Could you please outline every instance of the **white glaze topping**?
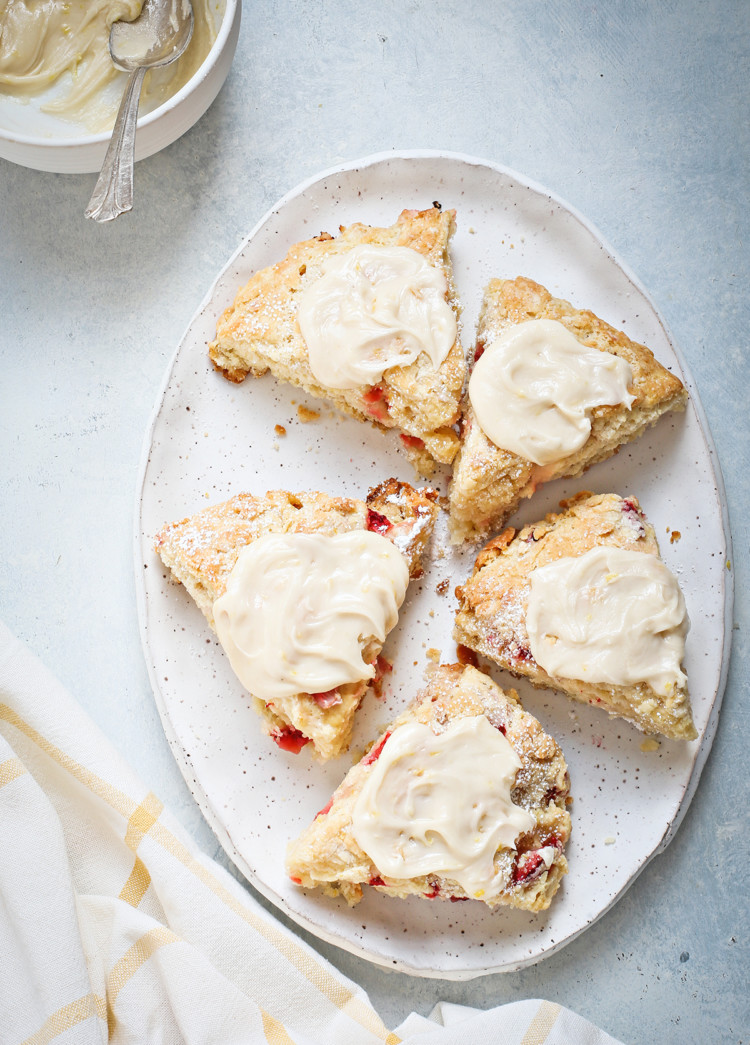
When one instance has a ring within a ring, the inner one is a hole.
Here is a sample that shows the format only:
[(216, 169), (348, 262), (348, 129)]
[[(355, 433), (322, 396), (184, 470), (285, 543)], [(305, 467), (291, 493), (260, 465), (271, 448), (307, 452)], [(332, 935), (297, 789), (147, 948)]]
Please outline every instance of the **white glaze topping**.
[(478, 423), (486, 436), (499, 447), (517, 454), (538, 465), (546, 465), (561, 460), (581, 448), (591, 432), (590, 413), (596, 406), (624, 404), (629, 408), (634, 400), (628, 391), (633, 372), (627, 362), (610, 353), (585, 347), (560, 322), (541, 319), (524, 322), (510, 327), (488, 345), (474, 367), (468, 386), (469, 396)]
[(252, 694), (265, 700), (302, 693), (324, 693), (338, 686), (374, 677), (375, 667), (363, 660), (363, 650), (374, 637), (381, 644), (396, 622), (409, 580), (408, 566), (403, 556), (389, 540), (374, 532), (358, 531), (333, 536), (299, 533), (266, 535), (244, 548), (229, 576), (225, 593), (213, 605), (216, 631), (237, 676)]
[(409, 365), (425, 352), (433, 368), (438, 369), (455, 342), (457, 330), (455, 314), (446, 300), (448, 285), (444, 273), (430, 264), (420, 253), (408, 247), (361, 244), (344, 253), (330, 255), (323, 264), (323, 274), (313, 280), (299, 293), (298, 322), (308, 349), (310, 366), (316, 378), (325, 386), (343, 389), (375, 384), (389, 367)]
[(534, 816), (512, 803), (511, 792), (521, 762), (507, 739), (481, 715), (455, 720), (438, 736), (426, 725), (414, 721), (398, 727), (388, 738), (357, 799), (352, 816), (352, 832), (359, 845), (385, 877), (401, 879), (437, 873), (459, 882), (468, 896), (490, 900), (502, 889), (502, 877), (493, 864), (499, 848), (514, 849), (517, 837), (534, 826)]
[(579, 557), (566, 557), (532, 571), (526, 624), (531, 654), (548, 675), (590, 682), (625, 686), (645, 682), (661, 695), (668, 695), (687, 680), (680, 667), (689, 623), (684, 600), (675, 577), (657, 557), (647, 553), (613, 547), (595, 547)]

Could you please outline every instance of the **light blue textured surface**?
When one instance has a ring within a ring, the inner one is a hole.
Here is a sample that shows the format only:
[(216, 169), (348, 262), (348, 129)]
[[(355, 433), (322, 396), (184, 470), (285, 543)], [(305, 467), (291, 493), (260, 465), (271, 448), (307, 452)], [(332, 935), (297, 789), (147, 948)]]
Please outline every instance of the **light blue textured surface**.
[(661, 310), (696, 379), (724, 471), (735, 549), (736, 604), (733, 659), (717, 738), (692, 806), (669, 849), (653, 861), (614, 909), (562, 952), (525, 971), (460, 983), (417, 980), (384, 971), (329, 946), (317, 945), (334, 964), (365, 986), (387, 1023), (395, 1025), (412, 1009), (426, 1014), (439, 998), (484, 1007), (535, 995), (562, 1002), (628, 1043), (748, 1043), (748, 873), (748, 536), (747, 313), (750, 138), (747, 99), (750, 8), (744, 0), (626, 1), (618, 3), (412, 0), (371, 2), (278, 0), (245, 4), (239, 46), (229, 81), (207, 115), (180, 141), (136, 168), (136, 211), (103, 228), (82, 219), (95, 177), (35, 173), (0, 161), (0, 504), (0, 616), (52, 668), (209, 853), (217, 848), (178, 772), (162, 734), (143, 663), (136, 619), (131, 542), (134, 494), (143, 433), (169, 357), (211, 281), (244, 236), (277, 197), (318, 170), (382, 150), (420, 148), (459, 151), (503, 163), (551, 189), (585, 214), (637, 274)]

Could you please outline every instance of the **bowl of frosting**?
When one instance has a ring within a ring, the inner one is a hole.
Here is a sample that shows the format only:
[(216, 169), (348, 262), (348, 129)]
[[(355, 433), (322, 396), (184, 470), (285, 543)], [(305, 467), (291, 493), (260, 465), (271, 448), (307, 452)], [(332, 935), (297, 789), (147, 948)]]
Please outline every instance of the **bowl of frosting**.
[[(100, 170), (128, 74), (115, 69), (108, 51), (109, 30), (116, 19), (133, 20), (140, 12), (143, 0), (0, 0), (0, 157), (33, 169), (63, 173), (91, 173)], [(168, 66), (147, 72), (142, 89), (136, 138), (136, 160), (146, 158), (175, 141), (203, 115), (218, 93), (229, 72), (239, 33), (241, 0), (193, 0), (194, 34), (184, 55)]]

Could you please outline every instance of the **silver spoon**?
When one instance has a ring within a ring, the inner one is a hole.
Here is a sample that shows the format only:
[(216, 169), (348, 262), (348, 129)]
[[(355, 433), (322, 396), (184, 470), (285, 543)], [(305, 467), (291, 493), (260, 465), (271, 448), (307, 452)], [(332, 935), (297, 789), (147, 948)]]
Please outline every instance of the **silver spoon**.
[(109, 50), (114, 66), (131, 73), (121, 102), (106, 155), (93, 193), (84, 215), (98, 222), (106, 222), (133, 208), (133, 173), (137, 116), (143, 79), (148, 69), (167, 65), (181, 56), (187, 47), (193, 32), (193, 12), (190, 0), (145, 0), (140, 15), (132, 22), (116, 21), (112, 24), (109, 40)]

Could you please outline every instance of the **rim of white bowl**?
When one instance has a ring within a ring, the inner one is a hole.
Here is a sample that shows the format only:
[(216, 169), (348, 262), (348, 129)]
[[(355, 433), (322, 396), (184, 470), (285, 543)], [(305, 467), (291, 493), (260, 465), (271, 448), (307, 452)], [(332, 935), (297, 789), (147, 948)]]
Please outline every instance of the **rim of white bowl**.
[[(202, 80), (206, 78), (216, 63), (230, 34), (241, 0), (225, 0), (224, 11), (218, 33), (205, 59), (184, 86), (160, 106), (137, 120), (137, 129), (155, 122), (178, 105)], [(110, 139), (112, 131), (108, 131), (62, 139), (51, 139), (8, 131), (0, 126), (0, 138), (21, 145), (39, 146), (50, 149), (78, 147), (106, 142)]]

